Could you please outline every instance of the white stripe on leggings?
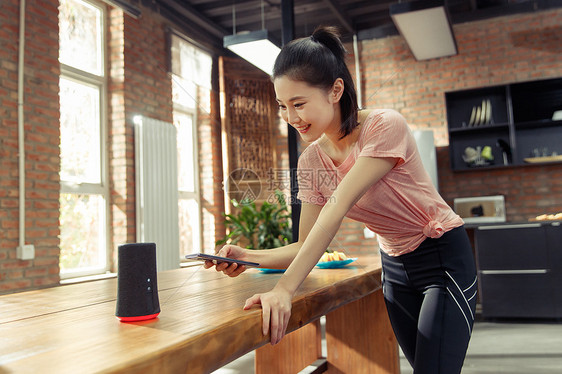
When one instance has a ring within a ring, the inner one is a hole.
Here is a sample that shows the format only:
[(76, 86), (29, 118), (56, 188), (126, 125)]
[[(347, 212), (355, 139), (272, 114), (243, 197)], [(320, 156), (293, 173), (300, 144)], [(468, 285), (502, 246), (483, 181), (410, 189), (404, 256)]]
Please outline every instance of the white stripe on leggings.
[(466, 315), (462, 309), (462, 308), (451, 291), (447, 286), (446, 288), (447, 290), (457, 305), (463, 316), (467, 324), (469, 336), (471, 333), (471, 329), (470, 324)]
[(468, 301), (464, 295), (464, 293), (459, 286), (452, 276), (450, 275), (448, 271), (445, 271), (445, 273), (449, 276), (456, 286), (458, 290), (459, 290), (462, 297), (466, 303), (472, 319), (474, 320), (474, 316), (472, 312), (471, 308), (468, 302)]
[(476, 282), (477, 280), (477, 275), (471, 285), (464, 290), (462, 291), (465, 292), (471, 288)]

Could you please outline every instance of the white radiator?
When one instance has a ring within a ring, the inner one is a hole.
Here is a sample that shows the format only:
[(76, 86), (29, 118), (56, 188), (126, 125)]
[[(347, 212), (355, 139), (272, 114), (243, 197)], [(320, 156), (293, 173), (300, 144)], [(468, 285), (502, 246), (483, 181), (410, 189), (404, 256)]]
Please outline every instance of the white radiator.
[(178, 187), (177, 164), (177, 138), (175, 126), (169, 123), (141, 116), (137, 116), (134, 121), (135, 139), (136, 225), (138, 242), (156, 242), (157, 264), (157, 271), (179, 268), (179, 238), (178, 215)]

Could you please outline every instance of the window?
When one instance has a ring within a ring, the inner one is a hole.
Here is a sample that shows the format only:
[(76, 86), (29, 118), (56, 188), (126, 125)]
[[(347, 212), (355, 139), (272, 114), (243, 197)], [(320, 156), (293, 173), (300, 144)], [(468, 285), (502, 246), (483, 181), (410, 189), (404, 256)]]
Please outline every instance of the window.
[(61, 64), (60, 91), (61, 160), (60, 231), (60, 266), (62, 278), (95, 274), (107, 271), (109, 267), (108, 254), (107, 216), (108, 192), (106, 172), (104, 101), (105, 103), (104, 40), (104, 8), (94, 2), (79, 0), (61, 0), (59, 10), (59, 37), (60, 41), (59, 58)]
[(198, 165), (197, 132), (198, 114), (200, 110), (209, 111), (208, 105), (201, 102), (205, 90), (210, 92), (211, 86), (211, 74), (212, 60), (210, 56), (194, 46), (178, 35), (171, 34), (172, 78), (172, 86), (174, 109), (173, 117), (178, 136), (178, 165), (180, 248), (180, 260), (186, 254), (201, 251), (201, 237), (200, 198), (198, 178)]

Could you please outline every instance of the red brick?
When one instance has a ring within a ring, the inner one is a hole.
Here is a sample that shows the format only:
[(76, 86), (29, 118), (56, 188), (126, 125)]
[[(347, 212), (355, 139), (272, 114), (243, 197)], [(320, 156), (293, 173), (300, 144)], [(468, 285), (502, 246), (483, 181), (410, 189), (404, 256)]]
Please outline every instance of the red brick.
[[(460, 53), (456, 56), (424, 62), (416, 62), (400, 36), (361, 42), (361, 61), (365, 106), (394, 108), (402, 112), (413, 128), (431, 128), (435, 131), (436, 145), (446, 150), (438, 152), (440, 187), (445, 200), (451, 203), (455, 197), (501, 193), (506, 195), (508, 219), (524, 219), (555, 207), (562, 209), (562, 169), (561, 165), (455, 173), (450, 172), (447, 150), (447, 136), (443, 92), (522, 80), (562, 76), (558, 33), (561, 9), (496, 18), (491, 29), (488, 22), (472, 22), (454, 26)], [(41, 237), (41, 247), (36, 247), (37, 258), (31, 263), (14, 260), (18, 237), (17, 106), (17, 43), (12, 39), (17, 33), (17, 0), (4, 2), (0, 18), (0, 59), (2, 63), (0, 102), (0, 187), (4, 192), (0, 194), (0, 266), (16, 278), (0, 281), (0, 293), (58, 284), (58, 222), (59, 158), (58, 88), (59, 68), (57, 60), (58, 30), (57, 14), (58, 0), (47, 0), (29, 5), (29, 30), (39, 37), (29, 41), (26, 52), (29, 56), (26, 81), (26, 139), (28, 212), (26, 224), (31, 234)], [(108, 79), (110, 109), (108, 113), (109, 164), (113, 236), (111, 245), (135, 239), (134, 141), (131, 118), (134, 113), (172, 122), (171, 86), (166, 72), (165, 27), (160, 16), (143, 7), (141, 19), (134, 19), (108, 6), (110, 75)], [(221, 130), (218, 92), (210, 92), (211, 104), (199, 116), (200, 166), (204, 213), (203, 241), (205, 248), (212, 248), (215, 237), (225, 235), (220, 213), (224, 210), (222, 190)], [(336, 239), (341, 245), (359, 253), (374, 250), (376, 239), (363, 240), (363, 225), (346, 219)], [(278, 154), (278, 167), (287, 167), (286, 126), (281, 122), (275, 134)], [(32, 283), (20, 273), (31, 265), (48, 269), (46, 276), (40, 276)]]

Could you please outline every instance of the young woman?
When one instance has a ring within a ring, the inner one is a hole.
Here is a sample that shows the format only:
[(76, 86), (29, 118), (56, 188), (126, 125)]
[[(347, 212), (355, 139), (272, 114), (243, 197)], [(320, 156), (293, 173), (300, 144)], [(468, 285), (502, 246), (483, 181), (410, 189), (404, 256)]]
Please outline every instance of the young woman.
[[(246, 301), (245, 309), (260, 303), (263, 310), (263, 334), (270, 332), (271, 343), (276, 344), (284, 335), (290, 315), (293, 295), (330, 244), (345, 216), (359, 221), (378, 234), (383, 268), (383, 290), (388, 312), (397, 340), (416, 373), (460, 373), (473, 326), (476, 297), (476, 273), (471, 248), (461, 218), (452, 211), (435, 189), (423, 166), (413, 137), (404, 118), (397, 112), (390, 110), (358, 111), (353, 81), (345, 63), (345, 50), (335, 29), (325, 27), (315, 30), (311, 37), (295, 40), (284, 47), (276, 61), (272, 78), (282, 118), (296, 129), (304, 141), (311, 143), (300, 156), (298, 168), (310, 177), (299, 179), (299, 197), (302, 202), (298, 242), (277, 249), (254, 251), (226, 244), (218, 255), (257, 262), (267, 268), (288, 268), (271, 292), (254, 295)], [(246, 269), (242, 266), (222, 264), (215, 267), (230, 276), (237, 276)], [(208, 261), (204, 267), (209, 268), (214, 265)], [(327, 178), (326, 173), (337, 178)]]

